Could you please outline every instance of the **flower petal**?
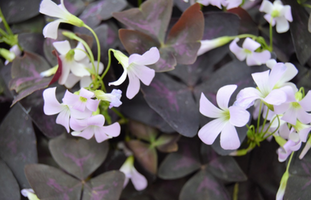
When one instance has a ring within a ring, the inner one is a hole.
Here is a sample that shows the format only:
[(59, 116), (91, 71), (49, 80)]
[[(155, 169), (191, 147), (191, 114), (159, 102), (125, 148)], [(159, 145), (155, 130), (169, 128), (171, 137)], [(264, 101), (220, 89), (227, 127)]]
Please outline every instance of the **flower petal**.
[(252, 52), (253, 52), (261, 46), (259, 43), (249, 38), (246, 38), (243, 43), (242, 47), (244, 48), (242, 49), (246, 49)]
[(79, 120), (72, 117), (70, 119), (70, 125), (71, 129), (73, 129), (75, 131), (81, 131), (83, 130), (88, 126), (87, 121), (88, 120), (83, 119), (85, 120)]
[(53, 17), (64, 19), (66, 19), (66, 18), (68, 14), (62, 9), (54, 2), (50, 0), (42, 0), (42, 1), (40, 5), (39, 12), (46, 15)]
[(260, 65), (264, 64), (270, 59), (271, 55), (269, 51), (266, 50), (262, 52), (253, 52), (251, 55), (247, 56), (247, 61), (246, 61), (248, 66), (256, 65)]
[(148, 86), (151, 82), (153, 79), (155, 75), (155, 70), (152, 69), (145, 66), (139, 65), (135, 65), (131, 64), (129, 67), (128, 71), (130, 71), (136, 75), (144, 84)]
[(70, 64), (70, 68), (73, 74), (79, 77), (88, 76), (90, 76), (90, 72), (87, 70), (86, 69), (85, 65), (78, 63), (74, 61), (70, 62), (67, 63)]
[(72, 88), (81, 78), (82, 77), (78, 77), (71, 73), (68, 75), (68, 77), (64, 85), (65, 85), (66, 88)]
[(221, 116), (222, 112), (222, 111), (213, 104), (207, 99), (203, 93), (201, 93), (200, 101), (200, 105), (199, 107), (200, 113), (208, 117), (213, 118), (219, 118)]
[(127, 76), (128, 72), (126, 68), (124, 68), (124, 70), (122, 74), (117, 81), (111, 82), (108, 83), (109, 86), (113, 85), (117, 86), (123, 83), (125, 80)]
[(241, 127), (246, 125), (249, 120), (250, 116), (249, 112), (243, 108), (238, 106), (231, 106), (230, 108), (229, 106), (230, 118), (230, 123), (233, 125), (237, 127)]
[(90, 118), (87, 119), (87, 122), (88, 126), (100, 126), (100, 127), (104, 125), (105, 121), (105, 117), (103, 115), (99, 114), (100, 115), (95, 115), (90, 117)]
[(95, 127), (95, 138), (98, 143), (100, 143), (108, 139), (110, 138), (106, 135), (106, 134), (104, 130), (104, 127)]
[(222, 109), (224, 110), (228, 108), (228, 104), (231, 96), (233, 94), (237, 87), (237, 85), (228, 85), (221, 87), (218, 91), (216, 97), (218, 106)]
[(81, 134), (77, 135), (74, 136), (77, 136), (82, 137), (88, 140), (92, 138), (94, 134), (94, 128), (92, 127), (87, 127), (86, 129), (79, 133)]
[(131, 99), (139, 92), (140, 86), (140, 82), (138, 78), (139, 77), (136, 77), (134, 73), (129, 71), (128, 75), (129, 79), (129, 84), (127, 88), (126, 94), (127, 98)]
[(262, 100), (269, 104), (274, 105), (279, 105), (283, 103), (287, 100), (287, 97), (285, 93), (280, 89), (275, 89), (277, 90), (273, 90)]
[(44, 37), (47, 38), (57, 39), (58, 33), (58, 28), (60, 23), (65, 22), (64, 20), (58, 19), (56, 20), (55, 20), (49, 23), (44, 27), (43, 32)]
[(68, 78), (70, 72), (71, 64), (67, 62), (64, 55), (61, 55), (59, 56), (62, 62), (62, 73), (58, 80), (58, 83), (61, 85), (65, 84)]
[(229, 47), (231, 52), (234, 53), (237, 58), (241, 61), (245, 60), (246, 56), (247, 56), (243, 49), (241, 48), (237, 45), (237, 41), (239, 41), (239, 39), (238, 38), (234, 39), (230, 44)]
[(198, 133), (198, 137), (206, 144), (210, 145), (213, 144), (213, 143), (222, 130), (223, 128), (227, 123), (228, 122), (224, 122), (222, 119), (218, 118), (208, 123), (201, 128)]
[(64, 109), (59, 113), (59, 114), (56, 119), (56, 123), (61, 125), (65, 127), (68, 133), (69, 133), (69, 125), (70, 111), (68, 107)]
[(71, 49), (70, 44), (68, 40), (63, 40), (65, 41), (59, 41), (53, 42), (53, 45), (56, 50), (62, 55), (66, 55)]
[(135, 169), (133, 165), (131, 173), (132, 175), (131, 180), (136, 190), (139, 191), (143, 190), (147, 187), (148, 183), (146, 178)]
[(226, 126), (224, 126), (220, 136), (220, 144), (223, 149), (228, 150), (235, 150), (239, 148), (240, 146), (240, 141), (235, 127), (229, 123), (227, 123)]
[(55, 94), (56, 90), (56, 87), (52, 87), (54, 88), (49, 88), (44, 90), (43, 94), (44, 104), (43, 110), (46, 115), (53, 115), (59, 113), (63, 108), (63, 107), (58, 101), (56, 98)]
[(110, 125), (106, 126), (103, 127), (103, 131), (104, 131), (106, 135), (113, 137), (116, 137), (120, 135), (121, 128), (119, 123), (117, 122), (114, 123)]
[(309, 90), (305, 97), (299, 102), (301, 106), (302, 106), (305, 111), (311, 111), (311, 102), (310, 104), (311, 100), (311, 91)]
[(238, 94), (235, 103), (234, 101), (234, 105), (236, 105), (242, 107), (246, 109), (252, 106), (253, 105), (255, 100), (260, 98), (260, 93), (257, 89), (250, 87), (249, 87), (241, 90)]
[(75, 52), (74, 57), (74, 58), (76, 61), (80, 61), (82, 60), (87, 56), (85, 52), (85, 49), (82, 43), (80, 42), (79, 42), (74, 51)]
[(160, 55), (159, 50), (155, 47), (153, 47), (149, 49), (151, 50), (146, 51), (143, 55), (135, 54), (130, 55), (129, 60), (129, 66), (132, 62), (133, 63), (140, 65), (150, 65), (154, 64), (160, 59)]
[(289, 29), (289, 22), (283, 17), (277, 17), (276, 19), (275, 17), (276, 23), (276, 31), (279, 33), (283, 33), (288, 31)]
[(270, 2), (266, 0), (263, 0), (263, 1), (259, 9), (261, 12), (265, 12), (266, 13), (271, 14), (273, 10), (273, 4)]

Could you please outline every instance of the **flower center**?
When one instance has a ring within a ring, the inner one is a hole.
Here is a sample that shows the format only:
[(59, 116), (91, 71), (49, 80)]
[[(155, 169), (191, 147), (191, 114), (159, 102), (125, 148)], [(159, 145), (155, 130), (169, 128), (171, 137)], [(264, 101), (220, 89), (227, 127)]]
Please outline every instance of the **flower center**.
[(253, 52), (251, 50), (245, 49), (244, 48), (244, 52), (247, 54), (251, 54)]
[(80, 101), (84, 103), (87, 102), (87, 98), (80, 96)]
[(300, 108), (300, 104), (296, 102), (292, 102), (291, 105), (292, 107), (298, 109), (296, 108)]
[(273, 10), (271, 14), (271, 17), (274, 18), (280, 16), (280, 12), (277, 10)]
[(75, 53), (73, 49), (71, 49), (71, 51), (70, 49), (66, 55), (66, 60), (71, 61), (74, 59), (74, 55)]
[(223, 111), (223, 117), (225, 121), (229, 121), (230, 119), (230, 113), (229, 109), (227, 109)]

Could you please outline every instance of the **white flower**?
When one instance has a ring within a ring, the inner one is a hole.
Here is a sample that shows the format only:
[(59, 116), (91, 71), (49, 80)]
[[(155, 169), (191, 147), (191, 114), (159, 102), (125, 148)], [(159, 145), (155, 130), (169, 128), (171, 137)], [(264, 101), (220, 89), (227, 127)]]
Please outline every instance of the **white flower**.
[(232, 40), (232, 38), (227, 36), (223, 36), (225, 37), (221, 37), (209, 40), (201, 40), (201, 44), (200, 49), (199, 49), (197, 54), (198, 56), (204, 54), (204, 53), (216, 48), (222, 46), (226, 44)]
[(217, 6), (220, 10), (222, 7), (223, 4), (225, 6), (226, 4), (224, 0), (197, 0), (197, 2), (205, 6), (209, 5), (210, 4), (214, 6)]
[(54, 21), (49, 23), (44, 27), (43, 32), (44, 37), (55, 39), (57, 38), (57, 33), (58, 27), (60, 23), (68, 23), (76, 26), (81, 27), (85, 24), (82, 20), (68, 12), (64, 5), (64, 0), (61, 0), (61, 4), (57, 5), (57, 4), (50, 0), (42, 0), (39, 10), (40, 13), (53, 17), (59, 18)]
[(53, 45), (55, 48), (61, 55), (59, 56), (62, 62), (62, 73), (58, 81), (60, 85), (61, 85), (65, 84), (68, 78), (70, 71), (76, 76), (80, 77), (89, 76), (90, 76), (90, 73), (86, 68), (85, 64), (78, 62), (81, 61), (87, 56), (81, 49), (84, 49), (83, 45), (80, 42), (75, 49), (71, 49), (70, 45), (68, 40), (62, 41), (54, 42)]
[(9, 51), (12, 53), (10, 59), (8, 59), (5, 61), (5, 65), (6, 65), (10, 62), (11, 62), (16, 58), (14, 57), (19, 56), (23, 53), (22, 52), (18, 46), (19, 45), (15, 45), (11, 47)]
[(216, 107), (205, 97), (203, 93), (201, 94), (200, 103), (200, 113), (208, 117), (216, 119), (208, 123), (201, 128), (198, 133), (199, 138), (206, 144), (211, 145), (215, 140), (220, 133), (220, 144), (223, 149), (230, 150), (234, 150), (240, 147), (240, 142), (235, 126), (240, 127), (244, 126), (248, 122), (250, 115), (248, 111), (241, 107), (237, 106), (233, 106), (227, 107), (231, 96), (238, 86), (234, 85), (227, 85), (219, 89), (216, 96), (218, 105), (220, 109)]
[(259, 48), (261, 45), (257, 42), (247, 37), (243, 43), (243, 44), (241, 49), (237, 44), (237, 43), (239, 40), (237, 37), (236, 39), (232, 41), (229, 47), (232, 53), (234, 53), (239, 60), (242, 61), (246, 59), (246, 62), (248, 66), (256, 65), (260, 65), (265, 63), (270, 59), (271, 55), (269, 51), (267, 50), (265, 50), (261, 52), (255, 52), (255, 50)]
[(24, 197), (26, 197), (30, 200), (39, 200), (39, 199), (36, 194), (35, 194), (33, 189), (23, 189), (22, 188), (21, 193)]
[(122, 95), (122, 91), (118, 89), (113, 89), (111, 93), (104, 93), (104, 92), (100, 90), (96, 90), (94, 93), (97, 99), (110, 102), (109, 108), (115, 107), (119, 107), (122, 103), (120, 100), (120, 99)]
[(227, 10), (238, 7), (242, 4), (243, 0), (225, 0), (225, 5)]
[(273, 27), (276, 23), (276, 31), (279, 33), (283, 33), (288, 31), (289, 29), (289, 23), (288, 21), (292, 22), (293, 20), (291, 12), (291, 8), (289, 5), (283, 6), (282, 2), (279, 0), (275, 0), (273, 4), (269, 1), (267, 0), (263, 0), (263, 1), (259, 10), (266, 13), (268, 13), (264, 15), (264, 17)]
[(128, 184), (129, 180), (130, 178), (136, 190), (140, 191), (145, 189), (147, 187), (148, 183), (145, 177), (136, 170), (134, 166), (134, 158), (133, 156), (129, 156), (123, 165), (121, 166), (120, 171), (124, 173), (125, 174), (125, 178), (124, 187)]
[(144, 66), (154, 64), (158, 61), (160, 57), (160, 53), (156, 47), (152, 47), (151, 49), (146, 52), (142, 55), (137, 54), (133, 54), (128, 57), (125, 55), (120, 51), (116, 50), (112, 50), (116, 59), (120, 62), (123, 67), (124, 71), (120, 78), (116, 81), (112, 82), (109, 83), (109, 87), (111, 85), (117, 85), (115, 86), (122, 84), (125, 80), (127, 75), (129, 78), (129, 84), (127, 88), (126, 94), (127, 98), (131, 99), (139, 92), (140, 86), (140, 80), (146, 85), (150, 85), (150, 84), (153, 79), (155, 75), (155, 71), (151, 68)]

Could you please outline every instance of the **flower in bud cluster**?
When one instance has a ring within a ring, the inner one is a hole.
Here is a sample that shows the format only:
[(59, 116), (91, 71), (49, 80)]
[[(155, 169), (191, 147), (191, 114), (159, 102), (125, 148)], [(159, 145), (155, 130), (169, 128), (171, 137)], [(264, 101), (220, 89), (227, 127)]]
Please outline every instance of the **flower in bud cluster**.
[(43, 0), (40, 5), (39, 12), (46, 15), (53, 17), (59, 18), (54, 21), (49, 23), (44, 27), (43, 32), (44, 37), (49, 38), (56, 39), (57, 37), (57, 33), (58, 27), (60, 23), (67, 23), (71, 24), (75, 26), (81, 27), (85, 24), (82, 20), (68, 12), (64, 5), (64, 0), (61, 0), (61, 4), (58, 5), (51, 0)]
[(240, 142), (235, 126), (240, 127), (245, 126), (249, 119), (250, 115), (248, 111), (241, 107), (237, 106), (233, 106), (227, 107), (231, 96), (238, 86), (234, 85), (228, 85), (220, 88), (217, 93), (216, 97), (218, 106), (220, 107), (220, 109), (216, 107), (205, 97), (203, 93), (201, 94), (200, 103), (200, 110), (201, 114), (211, 118), (216, 118), (202, 127), (198, 133), (199, 138), (206, 144), (211, 145), (215, 140), (220, 133), (220, 144), (223, 149), (230, 150), (234, 150), (240, 147)]
[(55, 48), (61, 55), (59, 56), (62, 62), (62, 73), (58, 81), (61, 85), (65, 84), (68, 78), (70, 71), (76, 76), (81, 77), (86, 76), (90, 76), (90, 72), (86, 69), (86, 65), (80, 62), (88, 56), (80, 49), (84, 50), (83, 44), (79, 43), (75, 49), (71, 49), (69, 42), (66, 40), (62, 41), (54, 42), (53, 45)]
[(285, 130), (287, 129), (287, 134), (285, 134), (283, 132), (283, 137), (286, 135), (284, 139), (288, 139), (288, 141), (281, 147), (277, 150), (278, 158), (279, 162), (284, 162), (293, 151), (296, 151), (300, 149), (302, 141), (301, 141), (298, 133), (292, 128), (291, 131), (289, 131), (287, 126), (282, 126), (286, 129), (282, 129)]
[[(19, 45), (15, 45), (11, 47), (7, 55), (8, 55), (8, 57), (4, 57), (4, 56), (2, 57), (6, 58), (6, 60), (4, 64), (6, 65), (10, 62), (11, 62), (16, 58), (14, 57), (19, 56), (23, 53), (22, 52), (18, 46)], [(3, 54), (1, 53), (0, 53), (1, 55)]]
[(122, 95), (122, 91), (118, 89), (113, 89), (111, 93), (106, 93), (100, 90), (96, 90), (94, 93), (97, 99), (110, 102), (109, 108), (115, 107), (119, 107), (122, 103), (120, 100), (120, 99)]
[(222, 7), (222, 5), (225, 5), (225, 1), (223, 0), (197, 0), (197, 2), (205, 6), (209, 5), (210, 4), (214, 6), (217, 6), (220, 10)]
[(218, 47), (220, 47), (226, 44), (232, 40), (232, 38), (227, 36), (222, 36), (224, 37), (221, 37), (209, 40), (201, 40), (201, 45), (199, 49), (197, 54), (198, 56), (204, 54), (204, 53), (209, 51)]
[(273, 5), (270, 1), (266, 0), (263, 0), (263, 1), (259, 10), (266, 13), (268, 13), (264, 15), (264, 17), (268, 23), (270, 23), (273, 27), (276, 23), (276, 31), (279, 33), (283, 33), (288, 31), (289, 29), (289, 22), (292, 22), (293, 20), (291, 12), (291, 8), (289, 5), (283, 6), (282, 2), (279, 0), (275, 0), (273, 3)]
[(121, 64), (124, 70), (124, 71), (120, 78), (116, 81), (109, 83), (109, 86), (112, 85), (118, 86), (124, 82), (128, 75), (129, 80), (129, 84), (127, 88), (126, 94), (127, 98), (131, 99), (139, 92), (140, 86), (140, 79), (145, 85), (149, 85), (153, 79), (155, 75), (155, 70), (152, 69), (144, 65), (150, 65), (154, 64), (158, 61), (160, 57), (160, 53), (156, 47), (152, 47), (151, 49), (146, 52), (142, 55), (137, 54), (133, 54), (128, 57), (120, 51), (116, 50), (112, 50), (116, 58)]
[(139, 191), (143, 190), (147, 187), (148, 183), (146, 178), (135, 169), (134, 164), (134, 158), (133, 156), (129, 156), (123, 165), (121, 166), (120, 171), (124, 173), (125, 174), (125, 178), (124, 187), (128, 184), (129, 180), (130, 178), (136, 190)]
[(249, 38), (246, 38), (243, 43), (241, 49), (237, 44), (238, 40), (239, 41), (238, 37), (231, 42), (231, 43), (229, 47), (232, 53), (234, 53), (239, 60), (242, 61), (246, 59), (246, 62), (248, 66), (256, 65), (260, 65), (265, 63), (270, 59), (271, 55), (269, 51), (267, 50), (265, 50), (261, 52), (255, 52), (255, 50), (259, 48), (261, 45), (257, 42)]

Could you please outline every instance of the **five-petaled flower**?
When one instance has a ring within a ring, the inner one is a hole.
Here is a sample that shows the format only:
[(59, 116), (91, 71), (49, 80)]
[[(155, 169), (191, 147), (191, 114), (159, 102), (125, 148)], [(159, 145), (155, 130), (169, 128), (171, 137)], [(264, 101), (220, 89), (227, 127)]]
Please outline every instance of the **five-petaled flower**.
[(108, 83), (110, 85), (114, 85), (116, 86), (122, 84), (125, 80), (127, 75), (129, 79), (129, 84), (127, 88), (126, 94), (127, 98), (131, 99), (139, 92), (140, 86), (140, 79), (145, 85), (149, 85), (153, 79), (155, 75), (155, 70), (152, 69), (144, 65), (150, 65), (154, 64), (158, 61), (160, 57), (160, 53), (156, 47), (152, 47), (151, 49), (146, 52), (142, 55), (137, 54), (133, 54), (128, 57), (120, 51), (116, 50), (112, 50), (116, 59), (120, 62), (123, 67), (124, 71), (120, 78), (116, 81)]
[(218, 106), (220, 107), (220, 109), (215, 106), (207, 99), (203, 93), (201, 94), (200, 103), (200, 112), (204, 115), (211, 118), (216, 118), (202, 127), (198, 133), (199, 138), (206, 144), (211, 145), (215, 140), (220, 133), (220, 144), (223, 149), (229, 150), (233, 150), (237, 149), (240, 145), (240, 141), (235, 127), (241, 127), (245, 125), (249, 120), (250, 115), (248, 111), (241, 107), (237, 106), (232, 106), (228, 107), (229, 100), (231, 96), (238, 86), (235, 85), (228, 85), (220, 88), (217, 93), (216, 97)]
[(65, 8), (64, 4), (64, 0), (61, 0), (61, 4), (57, 5), (57, 4), (50, 0), (43, 0), (40, 5), (39, 12), (46, 15), (53, 17), (59, 18), (54, 21), (49, 23), (44, 27), (43, 32), (44, 37), (55, 39), (57, 38), (57, 33), (58, 27), (60, 23), (68, 23), (76, 26), (81, 27), (85, 24), (84, 23), (83, 21), (77, 17), (73, 15)]
[(259, 10), (266, 13), (268, 13), (264, 15), (264, 17), (273, 27), (276, 23), (276, 31), (279, 33), (283, 33), (288, 31), (289, 29), (289, 22), (292, 22), (293, 20), (291, 12), (291, 8), (289, 5), (283, 6), (282, 2), (279, 0), (275, 0), (273, 4), (269, 1), (267, 0), (263, 0), (263, 1)]
[(242, 61), (246, 59), (246, 62), (248, 66), (256, 65), (260, 65), (265, 63), (270, 59), (271, 55), (269, 51), (267, 50), (265, 50), (261, 52), (255, 52), (255, 50), (259, 48), (261, 45), (257, 42), (249, 38), (246, 38), (242, 45), (242, 48), (240, 48), (237, 44), (238, 40), (239, 41), (238, 37), (231, 42), (231, 43), (229, 47), (232, 53), (234, 53), (239, 60)]

